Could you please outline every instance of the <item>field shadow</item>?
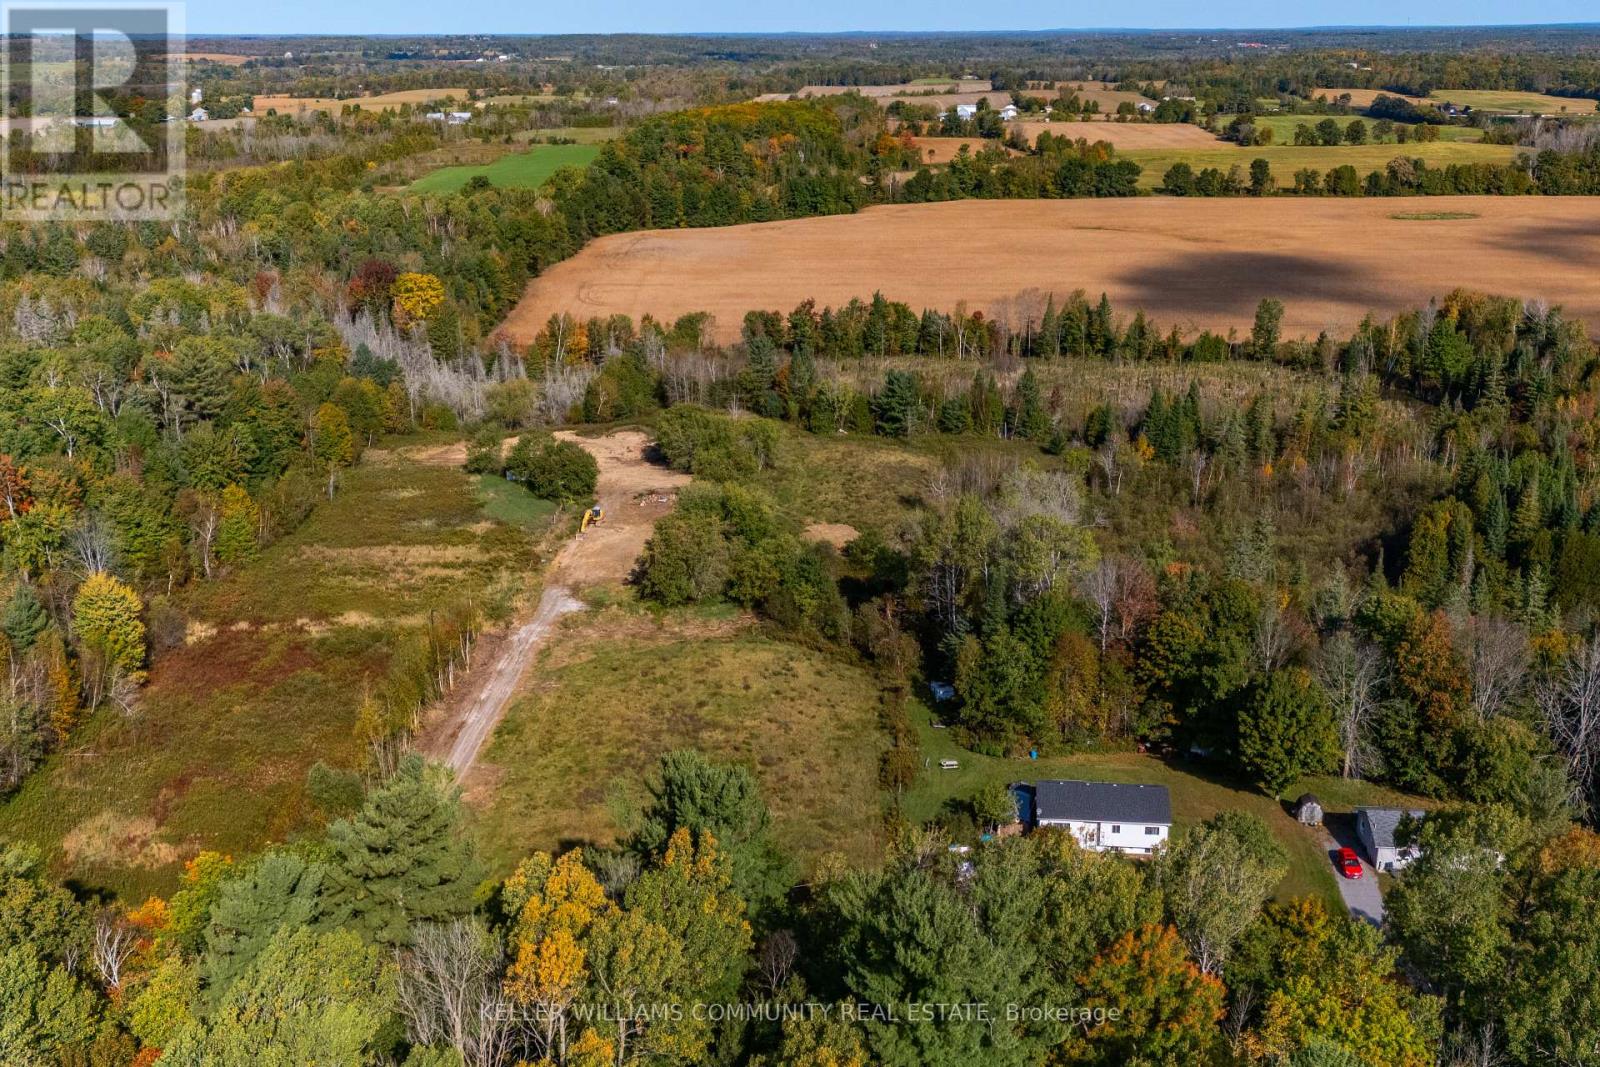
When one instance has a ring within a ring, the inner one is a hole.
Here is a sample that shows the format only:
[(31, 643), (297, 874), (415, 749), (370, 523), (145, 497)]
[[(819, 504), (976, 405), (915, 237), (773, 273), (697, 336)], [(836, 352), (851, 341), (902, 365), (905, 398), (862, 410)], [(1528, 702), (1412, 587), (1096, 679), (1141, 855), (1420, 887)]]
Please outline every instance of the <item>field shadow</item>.
[(1171, 256), (1162, 262), (1138, 266), (1123, 273), (1117, 280), (1130, 289), (1130, 305), (1149, 311), (1175, 313), (1249, 315), (1262, 299), (1369, 304), (1383, 301), (1387, 295), (1376, 280), (1344, 264), (1324, 258), (1272, 252), (1216, 251), (1192, 251)]
[(1588, 219), (1562, 219), (1528, 224), (1509, 236), (1506, 244), (1543, 258), (1574, 266), (1587, 266), (1600, 265), (1600, 220)]

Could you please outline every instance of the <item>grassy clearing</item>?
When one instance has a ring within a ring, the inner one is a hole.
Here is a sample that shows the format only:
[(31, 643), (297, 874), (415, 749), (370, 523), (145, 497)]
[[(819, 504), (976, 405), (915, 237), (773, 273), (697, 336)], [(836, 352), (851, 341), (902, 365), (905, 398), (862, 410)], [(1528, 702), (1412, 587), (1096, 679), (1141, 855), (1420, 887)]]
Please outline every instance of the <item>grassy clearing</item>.
[(1434, 221), (1474, 219), (1480, 217), (1477, 213), (1467, 212), (1417, 212), (1395, 213), (1389, 217), (1403, 221)]
[(485, 474), (477, 477), (476, 491), (484, 511), (490, 518), (508, 525), (538, 532), (546, 530), (559, 511), (559, 506), (556, 502), (536, 497), (524, 488), (497, 475)]
[[(1171, 793), (1175, 837), (1181, 837), (1186, 829), (1224, 810), (1248, 810), (1262, 817), (1289, 855), (1289, 871), (1275, 893), (1279, 899), (1318, 895), (1340, 909), (1333, 869), (1319, 831), (1299, 825), (1281, 804), (1242, 784), (1212, 775), (1193, 765), (1172, 764), (1134, 752), (1110, 752), (1026, 761), (983, 756), (958, 748), (947, 731), (932, 729), (930, 712), (913, 705), (912, 716), (920, 737), (925, 768), (903, 799), (905, 814), (915, 822), (935, 818), (951, 804), (968, 800), (988, 784), (1060, 778), (1166, 785)], [(1327, 808), (1338, 812), (1357, 805), (1390, 804), (1427, 807), (1394, 791), (1368, 783), (1318, 777), (1299, 782), (1287, 795), (1315, 792)], [(939, 770), (940, 759), (958, 759), (959, 769)]]
[(859, 530), (872, 528), (887, 534), (914, 512), (923, 481), (938, 466), (931, 457), (881, 439), (853, 435), (819, 436), (799, 431), (787, 431), (785, 452), (777, 469), (763, 474), (758, 484), (773, 496), (782, 511), (801, 525), (817, 522), (849, 524)]
[(431, 606), (535, 568), (532, 535), (486, 519), (470, 480), (459, 471), (404, 462), (391, 455), (350, 470), (339, 495), (249, 567), (186, 591), (178, 603), (190, 620), (188, 643), (157, 658), (136, 719), (104, 712), (83, 727), (68, 750), (51, 758), (0, 811), (0, 834), (36, 842), (50, 855), (56, 874), (133, 899), (172, 888), (185, 860), (204, 848), (240, 855), (321, 824), (324, 818), (304, 793), (306, 771), (317, 760), (357, 768), (363, 757), (351, 735), (357, 703), (368, 681), (383, 676), (396, 640), (417, 626)]
[(495, 186), (517, 188), (537, 188), (563, 167), (585, 167), (597, 157), (600, 148), (594, 144), (572, 145), (536, 145), (524, 152), (504, 156), (486, 165), (446, 167), (426, 175), (413, 183), (409, 191), (416, 193), (451, 193), (459, 190), (473, 177), (484, 176)]
[(876, 855), (880, 803), (876, 762), (885, 743), (877, 727), (877, 688), (868, 672), (815, 650), (765, 636), (756, 627), (726, 611), (652, 616), (637, 607), (611, 607), (569, 623), (540, 655), (536, 689), (514, 702), (484, 756), (489, 795), (478, 800), (475, 827), (485, 854), (497, 869), (507, 869), (528, 851), (584, 843), (612, 843), (618, 835), (618, 821), (644, 797), (643, 782), (661, 755), (679, 747), (695, 747), (717, 758), (748, 763), (760, 779), (782, 845), (803, 858), (838, 849), (860, 862)]
[(1146, 149), (1125, 151), (1118, 154), (1139, 163), (1143, 170), (1140, 180), (1140, 188), (1158, 188), (1166, 171), (1177, 162), (1186, 162), (1197, 171), (1210, 166), (1226, 171), (1229, 167), (1238, 166), (1245, 172), (1255, 158), (1267, 158), (1279, 186), (1291, 185), (1295, 171), (1308, 168), (1326, 172), (1338, 166), (1351, 165), (1362, 175), (1382, 168), (1397, 157), (1421, 159), (1435, 168), (1458, 163), (1510, 163), (1521, 150), (1513, 146), (1454, 141), (1443, 141), (1424, 144), (1382, 144), (1299, 147), (1288, 145), (1246, 147), (1221, 144), (1215, 149)]

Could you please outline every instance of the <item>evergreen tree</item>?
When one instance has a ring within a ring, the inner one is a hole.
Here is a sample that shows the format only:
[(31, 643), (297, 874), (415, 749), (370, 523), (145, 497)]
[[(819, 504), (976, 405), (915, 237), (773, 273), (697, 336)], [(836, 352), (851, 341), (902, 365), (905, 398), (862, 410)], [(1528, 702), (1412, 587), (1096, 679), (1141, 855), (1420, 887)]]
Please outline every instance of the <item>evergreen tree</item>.
[(908, 437), (915, 430), (920, 399), (920, 384), (915, 373), (891, 370), (887, 373), (883, 387), (873, 399), (872, 408), (877, 432), (889, 437)]
[(1050, 425), (1048, 416), (1044, 408), (1037, 378), (1030, 366), (1020, 378), (1017, 387), (1016, 410), (1012, 421), (1017, 435), (1029, 440), (1042, 441), (1047, 437)]
[(350, 926), (383, 945), (408, 944), (412, 923), (445, 921), (472, 911), (474, 889), (482, 873), (463, 828), (458, 794), (416, 757), (408, 758), (392, 778), (372, 792), (359, 814), (329, 826), (328, 839), (334, 858), (326, 898), (334, 926)]
[(4, 613), (0, 617), (0, 628), (9, 642), (14, 653), (21, 656), (30, 649), (37, 638), (49, 625), (49, 616), (31, 585), (24, 583), (19, 585), (7, 603)]
[(280, 928), (296, 929), (315, 924), (323, 914), (322, 887), (328, 869), (288, 852), (270, 852), (239, 876), (223, 883), (212, 907), (205, 935), (206, 945), (203, 968), (206, 985), (214, 1001), (257, 959)]
[(699, 836), (708, 832), (731, 863), (731, 886), (755, 913), (780, 903), (790, 884), (786, 864), (771, 835), (771, 817), (754, 776), (745, 766), (715, 764), (695, 750), (682, 750), (663, 756), (654, 779), (648, 783), (651, 799), (643, 812), (632, 842), (635, 848), (659, 860), (676, 832), (684, 828)]

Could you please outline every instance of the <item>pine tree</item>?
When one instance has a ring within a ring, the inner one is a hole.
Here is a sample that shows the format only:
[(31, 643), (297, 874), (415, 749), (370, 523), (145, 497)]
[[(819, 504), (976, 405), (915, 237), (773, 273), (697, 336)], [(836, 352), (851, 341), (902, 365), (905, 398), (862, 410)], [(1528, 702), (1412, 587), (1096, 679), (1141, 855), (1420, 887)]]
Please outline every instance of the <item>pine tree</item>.
[(307, 927), (321, 918), (323, 907), (321, 892), (328, 868), (287, 852), (270, 852), (241, 875), (222, 884), (212, 909), (205, 935), (204, 973), (208, 992), (215, 1001), (257, 959), (279, 929)]
[(409, 943), (413, 923), (445, 921), (471, 912), (474, 889), (483, 874), (463, 828), (458, 794), (427, 770), (419, 757), (410, 757), (391, 779), (375, 790), (357, 815), (330, 826), (327, 839), (335, 860), (329, 880), (328, 905), (336, 926), (350, 926), (383, 945), (395, 946)]
[(1510, 538), (1513, 544), (1522, 547), (1529, 544), (1543, 527), (1543, 513), (1539, 498), (1538, 485), (1536, 480), (1530, 479), (1519, 500), (1511, 520)]
[(19, 656), (26, 653), (49, 624), (49, 617), (42, 603), (30, 585), (24, 583), (19, 585), (8, 602), (4, 612), (0, 617), (0, 629), (9, 641), (13, 652)]
[(1092, 314), (1088, 325), (1087, 340), (1090, 348), (1094, 354), (1105, 356), (1110, 355), (1115, 345), (1115, 332), (1112, 309), (1108, 296), (1104, 292)]
[(1050, 425), (1048, 416), (1044, 408), (1037, 378), (1030, 366), (1018, 380), (1016, 410), (1013, 422), (1018, 435), (1029, 440), (1042, 441), (1048, 436)]
[(1052, 293), (1047, 299), (1047, 303), (1039, 326), (1039, 338), (1036, 348), (1037, 353), (1048, 358), (1060, 355), (1060, 323)]

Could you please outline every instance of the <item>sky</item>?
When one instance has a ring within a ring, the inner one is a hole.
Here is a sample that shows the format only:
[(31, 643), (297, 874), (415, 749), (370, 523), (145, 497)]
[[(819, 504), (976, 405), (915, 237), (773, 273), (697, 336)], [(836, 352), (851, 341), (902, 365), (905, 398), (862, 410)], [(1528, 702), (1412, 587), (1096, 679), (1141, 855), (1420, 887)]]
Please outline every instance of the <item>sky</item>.
[(1463, 0), (1444, 6), (1409, 3), (1404, 0), (1346, 0), (1337, 4), (1285, 3), (1281, 0), (1141, 0), (1137, 3), (1080, 4), (1027, 0), (1000, 4), (955, 0), (921, 0), (914, 4), (861, 0), (590, 0), (469, 0), (452, 4), (429, 0), (280, 0), (259, 4), (222, 0), (187, 0), (187, 23), (189, 34), (251, 33), (448, 34), (477, 33), (530, 34), (569, 33), (793, 32), (1087, 29), (1122, 28), (1295, 27), (1333, 25), (1437, 25), (1442, 16), (1455, 25), (1595, 22), (1600, 13), (1594, 0)]

